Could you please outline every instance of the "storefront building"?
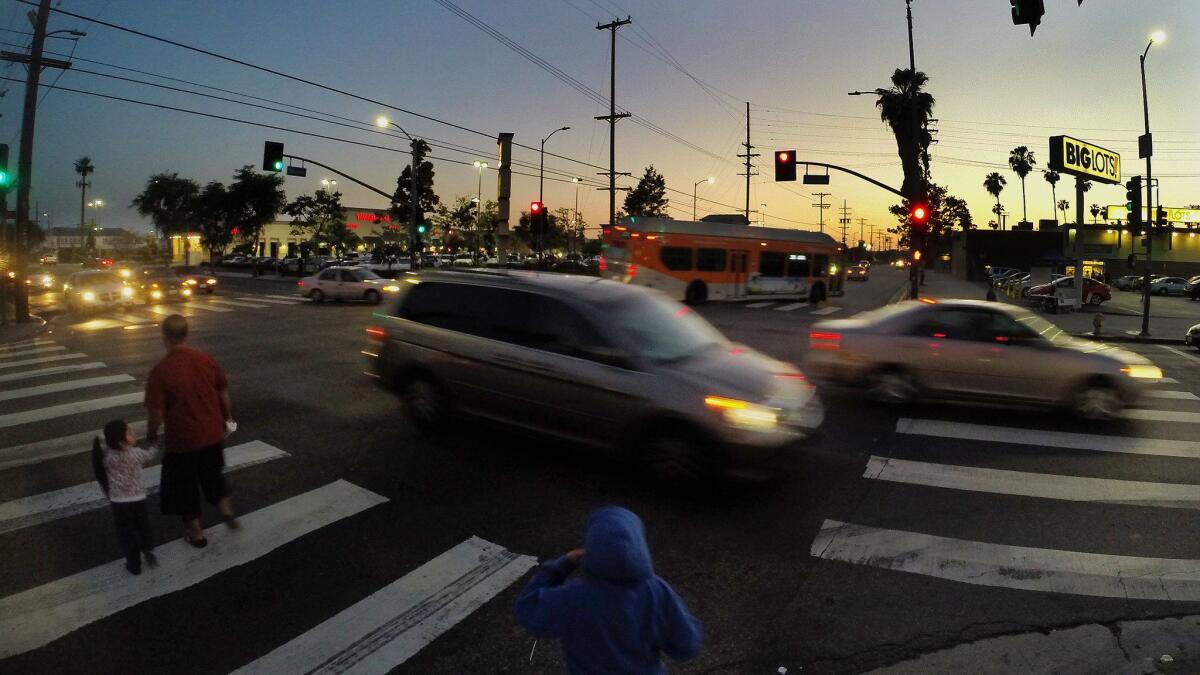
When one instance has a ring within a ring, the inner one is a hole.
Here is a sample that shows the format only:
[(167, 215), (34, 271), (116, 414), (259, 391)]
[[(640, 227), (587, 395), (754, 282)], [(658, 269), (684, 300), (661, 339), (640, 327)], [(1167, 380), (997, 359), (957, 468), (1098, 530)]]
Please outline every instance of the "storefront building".
[[(307, 235), (293, 233), (291, 220), (276, 220), (264, 226), (260, 235), (256, 251), (252, 250), (253, 243), (235, 235), (234, 242), (224, 251), (227, 256), (235, 251), (281, 259), (298, 255), (300, 251), (300, 244), (308, 240)], [(404, 225), (394, 223), (387, 210), (351, 207), (345, 207), (346, 227), (362, 240), (356, 247), (356, 251), (370, 251), (385, 241), (385, 233), (400, 233)], [(200, 237), (196, 232), (186, 235), (175, 235), (170, 238), (170, 250), (174, 264), (192, 265), (209, 260), (209, 252), (203, 248)], [(391, 234), (391, 239), (395, 240), (396, 236)]]

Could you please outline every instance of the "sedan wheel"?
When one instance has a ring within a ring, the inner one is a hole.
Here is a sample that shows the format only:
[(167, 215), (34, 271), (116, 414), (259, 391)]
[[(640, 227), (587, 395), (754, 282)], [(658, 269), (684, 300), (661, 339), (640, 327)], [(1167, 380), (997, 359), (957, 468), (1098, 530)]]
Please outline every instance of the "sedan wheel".
[(319, 289), (314, 289), (310, 294), (310, 299), (314, 302), (320, 303), (325, 300), (325, 296), (323, 292)]
[(868, 390), (871, 397), (881, 402), (892, 404), (907, 404), (916, 398), (918, 390), (913, 378), (905, 372), (898, 370), (886, 370), (875, 375)]
[(378, 304), (381, 300), (381, 296), (379, 292), (374, 290), (368, 290), (365, 294), (364, 298), (368, 302), (372, 304)]
[(1170, 293), (1168, 289), (1164, 287), (1158, 291), (1158, 294), (1162, 296), (1166, 296)]
[(1089, 305), (1098, 306), (1103, 302), (1103, 298), (1099, 295), (1093, 293), (1088, 295), (1087, 302)]
[(1120, 396), (1116, 390), (1108, 384), (1094, 383), (1086, 386), (1075, 395), (1074, 407), (1078, 415), (1086, 420), (1103, 421), (1111, 420), (1119, 415), (1124, 406)]

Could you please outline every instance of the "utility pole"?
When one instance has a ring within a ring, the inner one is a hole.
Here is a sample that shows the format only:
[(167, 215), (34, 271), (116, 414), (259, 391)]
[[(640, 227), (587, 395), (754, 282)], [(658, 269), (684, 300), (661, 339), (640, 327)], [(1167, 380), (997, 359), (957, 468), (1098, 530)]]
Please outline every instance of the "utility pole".
[[(864, 232), (866, 224), (866, 219), (861, 217), (857, 219), (860, 225), (860, 241), (867, 241), (864, 237)], [(872, 235), (874, 234), (874, 227), (871, 227)]]
[(841, 209), (842, 217), (838, 220), (841, 226), (842, 240), (842, 244), (845, 248), (847, 244), (847, 232), (852, 220), (849, 216), (850, 210), (847, 205), (847, 200), (843, 200), (843, 206)]
[(750, 126), (751, 122), (750, 113), (750, 102), (746, 102), (746, 141), (742, 144), (745, 148), (746, 152), (737, 156), (745, 159), (745, 172), (741, 175), (745, 175), (745, 208), (744, 213), (747, 224), (750, 224), (750, 201), (751, 175), (758, 175), (753, 171), (752, 158), (760, 155), (751, 151), (756, 147), (751, 145)]
[(823, 218), (824, 210), (831, 207), (831, 205), (824, 202), (825, 197), (831, 196), (831, 193), (818, 192), (820, 193), (812, 193), (814, 196), (819, 198), (819, 203), (812, 206), (819, 209), (819, 222), (820, 232), (824, 233), (824, 227)]
[(615, 182), (617, 176), (630, 174), (618, 174), (615, 169), (615, 127), (618, 120), (625, 117), (630, 117), (629, 113), (617, 114), (615, 99), (616, 57), (616, 33), (617, 29), (632, 22), (629, 15), (625, 20), (615, 20), (607, 24), (596, 26), (597, 30), (611, 30), (610, 86), (610, 113), (606, 116), (598, 116), (594, 119), (607, 121), (610, 126), (610, 164), (608, 172), (599, 174), (608, 176), (609, 180), (609, 222), (610, 226), (616, 224), (616, 206), (615, 197), (617, 189)]
[(913, 42), (913, 27), (911, 6), (912, 0), (906, 0), (906, 6), (908, 33), (908, 40), (910, 63), (910, 69), (915, 72), (915, 60)]

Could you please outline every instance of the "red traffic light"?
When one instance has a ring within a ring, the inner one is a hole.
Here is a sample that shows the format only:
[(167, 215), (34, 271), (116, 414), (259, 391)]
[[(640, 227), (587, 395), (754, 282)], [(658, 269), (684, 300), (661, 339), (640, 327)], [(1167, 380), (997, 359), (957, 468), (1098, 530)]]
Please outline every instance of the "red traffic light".
[(921, 203), (911, 205), (909, 213), (911, 225), (916, 229), (924, 231), (928, 226), (928, 222), (930, 214), (930, 210), (927, 204)]
[(785, 162), (789, 161), (790, 157), (790, 153), (786, 151), (778, 152), (778, 162)]
[(540, 213), (544, 205), (540, 202), (535, 201), (530, 203), (530, 213), (535, 215)]
[(775, 152), (775, 181), (795, 181), (797, 171), (795, 159), (795, 151), (791, 150), (784, 150)]

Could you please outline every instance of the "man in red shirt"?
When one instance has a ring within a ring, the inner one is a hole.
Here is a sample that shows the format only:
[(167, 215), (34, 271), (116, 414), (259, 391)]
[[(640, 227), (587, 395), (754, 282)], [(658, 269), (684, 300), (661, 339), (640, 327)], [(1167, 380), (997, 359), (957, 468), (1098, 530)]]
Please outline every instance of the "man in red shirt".
[(202, 549), (207, 543), (200, 519), (201, 513), (200, 492), (211, 505), (217, 506), (227, 526), (237, 530), (238, 524), (230, 502), (230, 489), (224, 477), (223, 440), (226, 434), (226, 423), (232, 421), (228, 384), (224, 372), (212, 357), (187, 345), (188, 324), (184, 316), (169, 315), (162, 323), (162, 334), (168, 353), (152, 369), (146, 383), (144, 404), (148, 412), (147, 440), (157, 440), (159, 428), (165, 423), (165, 446), (161, 474), (161, 501), (163, 514), (182, 516), (187, 528), (185, 539), (192, 545)]

